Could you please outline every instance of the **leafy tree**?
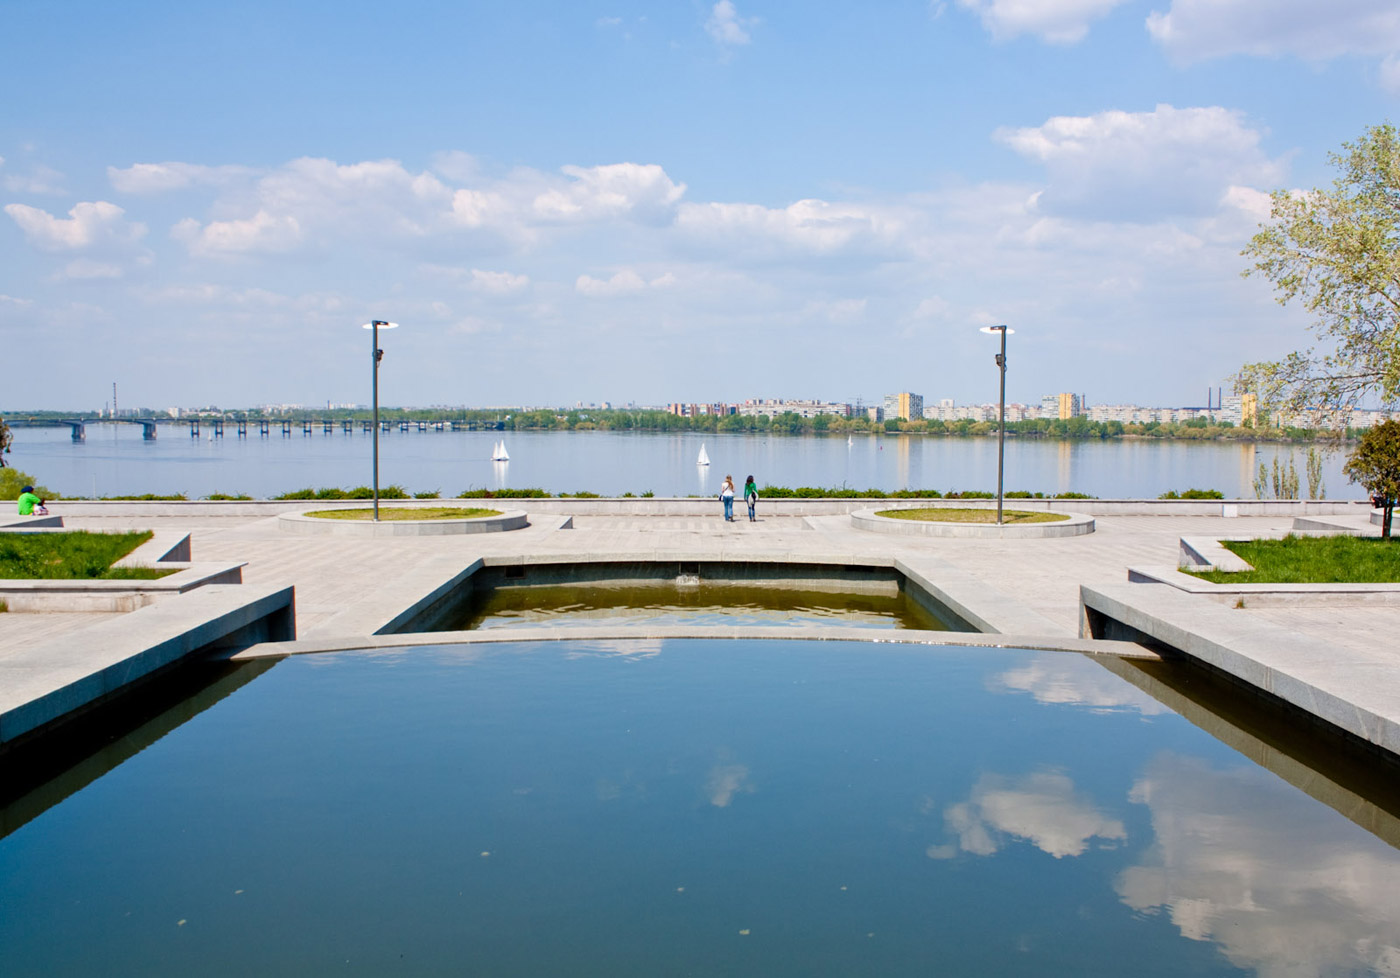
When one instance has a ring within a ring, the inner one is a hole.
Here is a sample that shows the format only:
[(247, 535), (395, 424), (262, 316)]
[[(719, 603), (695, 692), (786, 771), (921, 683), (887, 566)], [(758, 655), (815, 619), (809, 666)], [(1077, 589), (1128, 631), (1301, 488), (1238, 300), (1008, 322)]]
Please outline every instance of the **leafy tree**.
[(1343, 144), (1345, 152), (1329, 154), (1330, 161), (1340, 172), (1331, 189), (1297, 193), (1277, 189), (1272, 195), (1272, 215), (1241, 253), (1254, 261), (1244, 276), (1261, 275), (1273, 283), (1280, 304), (1300, 301), (1314, 318), (1311, 327), (1321, 346), (1290, 354), (1282, 361), (1245, 364), (1236, 378), (1236, 391), (1257, 393), (1265, 406), (1299, 410), (1337, 411), (1357, 404), (1368, 395), (1378, 395), (1387, 405), (1400, 397), (1400, 223), (1400, 138), (1392, 124), (1370, 127), (1357, 142)]
[(6, 462), (3, 456), (11, 452), (12, 436), (11, 430), (2, 417), (0, 420), (0, 468), (6, 467)]
[(1388, 539), (1391, 535), (1393, 509), (1400, 494), (1400, 422), (1387, 421), (1373, 427), (1365, 433), (1343, 469), (1351, 482), (1362, 484), (1383, 509), (1382, 537)]

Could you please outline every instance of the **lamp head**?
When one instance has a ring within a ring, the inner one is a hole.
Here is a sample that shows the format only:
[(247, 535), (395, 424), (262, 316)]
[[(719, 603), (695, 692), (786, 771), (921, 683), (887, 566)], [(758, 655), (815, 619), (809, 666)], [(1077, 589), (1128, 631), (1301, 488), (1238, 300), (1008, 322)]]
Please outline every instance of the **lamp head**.
[(984, 333), (991, 334), (1005, 333), (1006, 334), (1014, 334), (1015, 330), (1006, 325), (1002, 325), (982, 326), (979, 331)]
[(373, 320), (370, 322), (362, 325), (362, 329), (375, 329), (376, 327), (380, 329), (388, 329), (397, 328), (399, 324), (386, 321)]

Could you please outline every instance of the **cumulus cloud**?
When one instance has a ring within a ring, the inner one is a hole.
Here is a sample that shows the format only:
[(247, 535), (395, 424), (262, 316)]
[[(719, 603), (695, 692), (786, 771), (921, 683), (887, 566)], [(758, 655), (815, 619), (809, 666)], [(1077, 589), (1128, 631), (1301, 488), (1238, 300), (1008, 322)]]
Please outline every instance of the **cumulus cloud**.
[(1153, 11), (1146, 20), (1148, 32), (1176, 61), (1188, 62), (1239, 53), (1262, 56), (1292, 55), (1313, 61), (1347, 54), (1393, 55), (1400, 51), (1400, 5), (1388, 0), (1268, 0), (1172, 0), (1166, 12)]
[(471, 273), (471, 287), (479, 291), (499, 295), (517, 292), (525, 288), (529, 285), (530, 280), (528, 275), (511, 273), (502, 271), (488, 271), (472, 268)]
[(1131, 801), (1149, 807), (1155, 840), (1137, 864), (1122, 871), (1114, 886), (1123, 903), (1141, 913), (1165, 913), (1184, 937), (1213, 942), (1234, 966), (1263, 975), (1400, 974), (1400, 853), (1272, 775), (1257, 768), (1216, 769), (1201, 760), (1168, 753), (1155, 758), (1132, 788)]
[(749, 767), (741, 764), (717, 764), (709, 771), (705, 791), (711, 805), (722, 808), (728, 807), (736, 795), (742, 793), (753, 793), (756, 789), (751, 785)]
[(1085, 117), (1053, 117), (1041, 126), (997, 129), (995, 138), (1020, 154), (1045, 165), (1049, 182), (1034, 204), (1042, 213), (1110, 220), (1153, 220), (1172, 215), (1200, 216), (1218, 211), (1223, 194), (1233, 185), (1274, 187), (1284, 179), (1283, 163), (1267, 156), (1261, 146), (1262, 132), (1247, 125), (1241, 112), (1220, 107), (1177, 108), (1163, 103), (1150, 112), (1109, 111)]
[(675, 275), (669, 272), (648, 281), (632, 269), (623, 269), (607, 279), (599, 279), (585, 274), (578, 277), (575, 284), (576, 291), (583, 295), (593, 297), (609, 297), (636, 294), (648, 289), (663, 289), (675, 284), (676, 280)]
[[(28, 174), (7, 174), (2, 183), (7, 191), (40, 195), (60, 195), (65, 193), (63, 174), (52, 168), (42, 164), (36, 164)], [(0, 166), (5, 161), (0, 157)]]
[(758, 204), (717, 202), (682, 204), (677, 210), (676, 225), (681, 232), (700, 240), (719, 241), (750, 248), (763, 243), (777, 243), (811, 253), (831, 253), (852, 245), (886, 243), (899, 236), (905, 225), (893, 212), (860, 205), (806, 198), (783, 208), (769, 208)]
[[(998, 851), (1006, 837), (1028, 841), (1056, 859), (1081, 855), (1095, 838), (1104, 843), (1119, 843), (1127, 838), (1123, 823), (1100, 812), (1092, 802), (1078, 793), (1069, 777), (1059, 772), (1045, 771), (1014, 778), (988, 773), (978, 779), (968, 801), (947, 807), (944, 814), (946, 827), (956, 836), (959, 850), (978, 855), (990, 855)], [(945, 858), (951, 850), (933, 845), (927, 853), (931, 858)]]
[(289, 251), (296, 247), (302, 236), (302, 229), (297, 219), (288, 215), (275, 215), (260, 209), (252, 218), (224, 221), (212, 221), (203, 225), (192, 219), (185, 219), (174, 226), (171, 233), (173, 238), (187, 245), (192, 253), (206, 256), (279, 253)]
[(222, 187), (247, 178), (256, 172), (249, 168), (235, 165), (209, 166), (177, 162), (138, 163), (126, 168), (107, 167), (107, 175), (112, 187), (119, 192), (140, 195), (150, 195), (187, 189), (198, 186)]
[(3, 209), (20, 227), (32, 245), (44, 251), (78, 251), (106, 245), (121, 246), (135, 242), (146, 234), (145, 224), (125, 221), (122, 207), (105, 201), (79, 202), (69, 212), (69, 218), (60, 218), (40, 209), (20, 204), (9, 204)]
[(1011, 668), (994, 679), (993, 688), (1031, 694), (1039, 703), (1081, 706), (1100, 712), (1130, 711), (1145, 715), (1168, 713), (1169, 709), (1149, 695), (1110, 673), (1087, 658), (1056, 653), (1035, 656), (1024, 664)]
[(668, 218), (672, 206), (684, 195), (685, 185), (674, 183), (661, 166), (620, 163), (590, 167), (566, 166), (560, 171), (573, 179), (565, 185), (553, 187), (537, 195), (531, 204), (534, 216), (545, 221), (575, 221), (624, 216), (656, 220)]
[(957, 0), (958, 5), (978, 15), (984, 27), (998, 40), (1006, 40), (1025, 34), (1032, 34), (1051, 44), (1071, 44), (1079, 42), (1087, 35), (1090, 24), (1128, 0)]
[(710, 15), (705, 24), (705, 29), (709, 36), (722, 46), (748, 45), (751, 41), (750, 29), (757, 24), (757, 18), (741, 18), (731, 0), (719, 0), (711, 9)]

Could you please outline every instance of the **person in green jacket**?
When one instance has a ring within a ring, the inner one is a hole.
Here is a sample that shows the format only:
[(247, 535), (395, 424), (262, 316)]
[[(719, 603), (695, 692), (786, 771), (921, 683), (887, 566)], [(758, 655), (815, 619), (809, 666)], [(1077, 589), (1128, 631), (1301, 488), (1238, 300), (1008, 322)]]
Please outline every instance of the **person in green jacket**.
[(18, 515), (24, 516), (35, 515), (47, 515), (47, 510), (42, 499), (35, 494), (32, 486), (24, 486), (18, 500)]

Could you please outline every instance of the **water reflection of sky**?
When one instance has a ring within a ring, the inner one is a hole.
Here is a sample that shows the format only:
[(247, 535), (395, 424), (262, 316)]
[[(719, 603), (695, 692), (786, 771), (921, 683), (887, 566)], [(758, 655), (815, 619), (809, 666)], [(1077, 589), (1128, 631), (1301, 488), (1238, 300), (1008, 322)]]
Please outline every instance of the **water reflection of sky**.
[(819, 642), (567, 642), (292, 658), (232, 692), (0, 841), (0, 972), (7, 974), (343, 973), (854, 974), (1395, 974), (1400, 933), (1400, 862), (1394, 849), (1210, 737), (1091, 660), (1077, 656)]

